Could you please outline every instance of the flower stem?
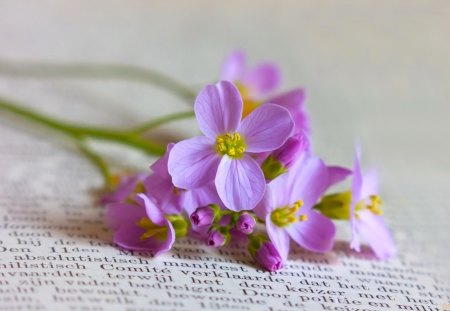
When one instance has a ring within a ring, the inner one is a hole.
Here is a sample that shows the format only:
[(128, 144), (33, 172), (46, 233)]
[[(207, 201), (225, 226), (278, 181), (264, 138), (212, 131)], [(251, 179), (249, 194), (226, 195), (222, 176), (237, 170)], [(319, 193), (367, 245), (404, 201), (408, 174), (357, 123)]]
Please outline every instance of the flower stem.
[(151, 120), (136, 127), (130, 130), (129, 129), (129, 133), (133, 133), (138, 134), (145, 132), (149, 130), (157, 127), (166, 123), (167, 123), (178, 120), (183, 119), (194, 117), (195, 115), (194, 111), (187, 111), (185, 112), (175, 113)]
[(145, 139), (134, 133), (130, 133), (122, 130), (108, 129), (96, 127), (78, 126), (43, 115), (26, 108), (21, 107), (11, 102), (0, 97), (0, 108), (23, 118), (64, 133), (79, 139), (87, 136), (88, 137), (111, 141), (138, 149), (152, 155), (162, 155), (165, 151), (165, 146), (161, 144)]
[(19, 76), (46, 78), (63, 78), (102, 79), (125, 80), (154, 85), (167, 91), (192, 104), (196, 94), (191, 88), (176, 80), (166, 75), (155, 70), (141, 68), (136, 66), (120, 64), (103, 64), (81, 63), (65, 64), (43, 63), (34, 62), (22, 63), (0, 60), (0, 74), (5, 74)]
[(104, 184), (107, 190), (112, 190), (113, 188), (112, 180), (110, 170), (108, 165), (104, 159), (99, 155), (89, 148), (84, 142), (80, 140), (77, 145), (79, 149), (91, 162), (93, 164), (96, 166), (102, 175), (104, 182)]

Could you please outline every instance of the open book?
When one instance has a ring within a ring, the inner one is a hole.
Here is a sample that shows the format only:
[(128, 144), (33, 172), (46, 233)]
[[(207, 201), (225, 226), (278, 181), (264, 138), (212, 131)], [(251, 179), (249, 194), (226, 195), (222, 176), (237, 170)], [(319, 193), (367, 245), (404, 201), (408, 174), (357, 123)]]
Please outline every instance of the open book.
[[(101, 207), (95, 205), (92, 192), (100, 183), (99, 177), (86, 161), (69, 150), (9, 128), (2, 125), (0, 133), (0, 169), (2, 174), (0, 188), (0, 310), (254, 310), (447, 310), (450, 302), (450, 289), (448, 274), (448, 259), (424, 253), (437, 248), (433, 243), (439, 244), (439, 227), (432, 228), (433, 215), (420, 221), (427, 226), (427, 231), (413, 222), (420, 204), (403, 200), (410, 208), (408, 218), (393, 215), (391, 223), (399, 248), (399, 257), (388, 262), (377, 261), (369, 249), (363, 247), (361, 253), (351, 252), (345, 238), (338, 240), (333, 251), (324, 255), (312, 254), (295, 247), (284, 269), (272, 273), (266, 272), (255, 266), (242, 245), (234, 245), (216, 250), (204, 246), (203, 242), (188, 238), (178, 241), (170, 253), (153, 259), (151, 254), (120, 250), (111, 244), (112, 235), (103, 223)], [(423, 234), (420, 241), (416, 241), (401, 228), (409, 223)], [(339, 228), (345, 233), (345, 223)]]

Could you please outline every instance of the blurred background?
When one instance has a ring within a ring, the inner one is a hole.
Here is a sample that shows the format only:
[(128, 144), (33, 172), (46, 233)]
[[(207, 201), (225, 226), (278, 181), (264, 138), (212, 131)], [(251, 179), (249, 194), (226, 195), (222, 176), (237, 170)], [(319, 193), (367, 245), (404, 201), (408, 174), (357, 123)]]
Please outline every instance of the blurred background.
[[(450, 1), (291, 1), (146, 1), (136, 0), (118, 1), (94, 0), (63, 1), (59, 0), (19, 1), (0, 0), (0, 60), (4, 63), (12, 62), (41, 61), (60, 63), (84, 62), (129, 64), (158, 70), (174, 77), (195, 89), (218, 79), (223, 58), (231, 51), (238, 48), (247, 51), (251, 63), (267, 60), (278, 62), (283, 71), (283, 91), (300, 85), (306, 89), (308, 96), (307, 106), (312, 118), (314, 148), (327, 162), (351, 165), (356, 139), (362, 144), (365, 164), (379, 167), (382, 174), (382, 187), (387, 203), (386, 212), (399, 241), (416, 241), (427, 257), (449, 258), (448, 230), (450, 219), (447, 207), (450, 182), (450, 128), (448, 121), (450, 114)], [(174, 96), (146, 85), (121, 81), (40, 79), (17, 78), (0, 71), (0, 95), (69, 120), (122, 127), (129, 126), (156, 116), (187, 109), (187, 105)], [(167, 130), (187, 136), (198, 131), (194, 122), (184, 121), (171, 125)], [(428, 245), (424, 232), (434, 234), (439, 247)]]

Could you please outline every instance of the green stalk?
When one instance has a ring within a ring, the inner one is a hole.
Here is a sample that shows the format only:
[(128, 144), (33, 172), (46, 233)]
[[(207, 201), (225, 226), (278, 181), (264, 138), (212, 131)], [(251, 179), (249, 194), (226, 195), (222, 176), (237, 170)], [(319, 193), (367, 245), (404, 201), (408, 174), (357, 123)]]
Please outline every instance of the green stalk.
[(81, 63), (65, 64), (43, 63), (33, 62), (21, 63), (0, 60), (0, 74), (5, 74), (19, 76), (46, 78), (63, 78), (100, 79), (123, 80), (132, 81), (141, 83), (150, 84), (163, 89), (187, 101), (191, 104), (196, 96), (195, 92), (189, 87), (178, 81), (166, 75), (155, 70), (141, 68), (136, 66), (119, 64), (97, 64)]
[(78, 141), (78, 147), (81, 152), (90, 160), (92, 164), (96, 166), (100, 172), (103, 178), (104, 182), (104, 184), (107, 190), (113, 190), (113, 187), (111, 175), (109, 167), (105, 160), (99, 155), (89, 148), (84, 142), (80, 141)]
[(131, 133), (133, 133), (137, 134), (145, 132), (149, 130), (157, 127), (166, 123), (178, 120), (195, 117), (195, 115), (194, 111), (187, 111), (185, 112), (175, 113), (155, 119), (151, 120), (136, 127), (128, 131)]
[(88, 136), (94, 138), (111, 141), (138, 149), (152, 155), (162, 155), (165, 151), (165, 146), (149, 140), (143, 139), (138, 135), (124, 131), (96, 127), (80, 126), (75, 125), (40, 114), (29, 109), (20, 107), (13, 103), (0, 97), (0, 109), (4, 110), (28, 120), (32, 121), (74, 137), (78, 138)]

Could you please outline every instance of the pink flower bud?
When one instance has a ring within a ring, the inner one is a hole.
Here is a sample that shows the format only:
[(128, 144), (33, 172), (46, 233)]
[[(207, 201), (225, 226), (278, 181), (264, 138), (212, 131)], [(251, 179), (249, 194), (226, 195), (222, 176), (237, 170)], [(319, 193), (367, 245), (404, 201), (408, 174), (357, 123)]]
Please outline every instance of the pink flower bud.
[(190, 218), (192, 226), (195, 231), (204, 231), (209, 229), (213, 222), (215, 217), (215, 213), (214, 209), (210, 206), (205, 206), (197, 208), (191, 215)]
[(225, 245), (227, 241), (227, 236), (217, 230), (212, 230), (209, 235), (208, 237), (207, 244), (209, 246), (215, 247), (219, 247)]
[(264, 268), (271, 272), (279, 270), (283, 267), (283, 261), (279, 253), (271, 241), (266, 241), (261, 244), (260, 248), (256, 252), (254, 257), (257, 263)]
[(277, 150), (273, 152), (272, 157), (283, 165), (284, 168), (287, 169), (291, 166), (304, 150), (308, 149), (309, 144), (306, 138), (302, 135), (296, 137), (291, 137), (286, 141), (284, 145)]
[(236, 224), (236, 228), (238, 231), (247, 235), (252, 233), (255, 225), (256, 223), (255, 219), (250, 214), (246, 213), (245, 213), (241, 215), (240, 215), (238, 219)]

